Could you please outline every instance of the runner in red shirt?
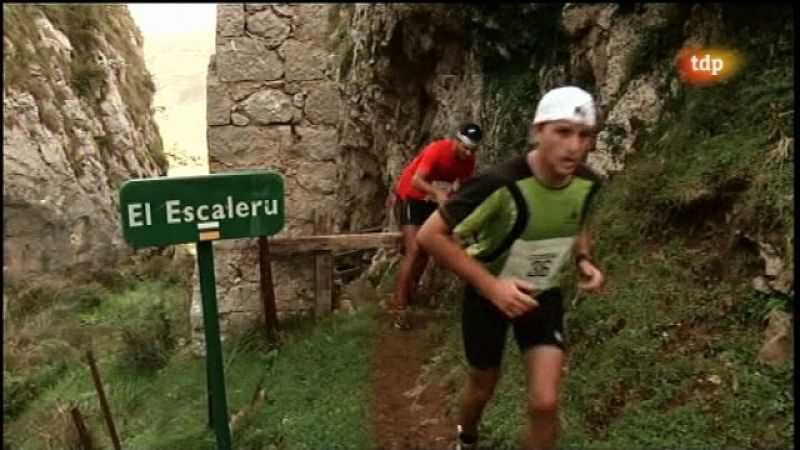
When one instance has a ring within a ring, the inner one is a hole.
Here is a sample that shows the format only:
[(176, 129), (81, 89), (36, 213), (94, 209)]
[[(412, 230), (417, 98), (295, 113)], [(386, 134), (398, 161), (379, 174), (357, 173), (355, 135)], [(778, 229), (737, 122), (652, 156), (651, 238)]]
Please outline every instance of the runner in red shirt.
[[(429, 256), (416, 245), (416, 236), (420, 227), (431, 214), (465, 181), (473, 176), (476, 160), (475, 152), (482, 137), (482, 131), (478, 125), (470, 123), (463, 126), (454, 138), (434, 141), (424, 148), (405, 169), (399, 180), (395, 193), (395, 212), (404, 237), (404, 252), (398, 268), (394, 327), (403, 330), (411, 329), (407, 313), (408, 299), (424, 270)], [(449, 192), (433, 184), (434, 180), (453, 183)]]

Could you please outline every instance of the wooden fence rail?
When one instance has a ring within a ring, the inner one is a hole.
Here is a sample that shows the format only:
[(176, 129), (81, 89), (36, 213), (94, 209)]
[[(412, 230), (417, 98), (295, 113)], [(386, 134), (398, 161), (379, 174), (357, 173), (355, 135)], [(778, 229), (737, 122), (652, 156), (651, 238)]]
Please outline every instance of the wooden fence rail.
[(399, 243), (403, 234), (399, 232), (385, 232), (381, 233), (350, 234), (328, 235), (321, 235), (285, 238), (269, 238), (270, 250), (272, 255), (286, 255), (312, 252), (317, 251), (339, 251), (373, 249), (384, 247), (391, 247)]
[(310, 236), (283, 238), (262, 238), (259, 243), (259, 260), (261, 268), (261, 294), (264, 305), (266, 333), (268, 341), (276, 340), (277, 325), (276, 308), (274, 294), (274, 283), (272, 279), (272, 272), (269, 268), (272, 256), (282, 256), (311, 253), (315, 256), (314, 290), (315, 294), (315, 314), (318, 318), (334, 309), (333, 294), (333, 279), (336, 272), (334, 262), (334, 252), (343, 252), (351, 255), (357, 251), (397, 246), (402, 240), (402, 232), (385, 232), (329, 235), (331, 228), (331, 217), (315, 210), (313, 215), (315, 235)]

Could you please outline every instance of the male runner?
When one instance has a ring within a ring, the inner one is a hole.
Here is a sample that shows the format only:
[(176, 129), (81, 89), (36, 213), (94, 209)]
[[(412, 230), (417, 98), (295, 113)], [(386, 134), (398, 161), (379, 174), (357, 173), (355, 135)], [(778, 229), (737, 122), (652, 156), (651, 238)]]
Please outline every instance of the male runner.
[(416, 236), (420, 226), (452, 193), (434, 185), (433, 181), (438, 181), (463, 183), (473, 175), (476, 162), (476, 152), (478, 144), (482, 138), (482, 132), (478, 125), (470, 123), (461, 127), (455, 138), (436, 140), (428, 145), (408, 164), (400, 178), (395, 191), (396, 196), (395, 209), (404, 238), (404, 250), (397, 273), (394, 327), (401, 330), (410, 329), (407, 311), (409, 298), (424, 270), (428, 259), (427, 253), (419, 249), (416, 242)]
[(469, 182), (425, 222), (418, 235), (418, 244), (441, 264), (451, 269), (467, 282), (462, 313), (463, 342), (470, 368), (467, 386), (461, 402), (458, 449), (474, 448), (478, 435), (478, 424), (486, 403), (491, 399), (500, 375), (500, 366), (507, 329), (512, 326), (526, 366), (528, 395), (528, 421), (523, 438), (524, 448), (555, 448), (558, 434), (559, 389), (565, 360), (564, 310), (559, 273), (571, 261), (577, 264), (581, 278), (578, 287), (591, 292), (600, 289), (605, 283), (604, 276), (594, 263), (591, 254), (591, 234), (585, 223), (588, 205), (599, 185), (599, 178), (582, 162), (593, 144), (596, 112), (592, 96), (580, 88), (568, 86), (549, 91), (540, 100), (533, 120), (539, 142), (534, 149), (494, 167)]

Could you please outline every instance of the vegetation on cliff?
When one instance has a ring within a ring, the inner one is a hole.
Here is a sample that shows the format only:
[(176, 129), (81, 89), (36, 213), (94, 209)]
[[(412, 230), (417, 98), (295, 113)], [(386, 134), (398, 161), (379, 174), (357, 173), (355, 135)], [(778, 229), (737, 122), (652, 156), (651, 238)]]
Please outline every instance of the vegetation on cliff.
[[(15, 4), (3, 6), (4, 16), (4, 37), (6, 48), (4, 55), (4, 91), (7, 96), (10, 90), (30, 92), (35, 98), (42, 123), (53, 132), (66, 134), (73, 142), (75, 125), (64, 112), (64, 102), (73, 92), (100, 117), (100, 102), (106, 97), (108, 80), (114, 75), (123, 101), (128, 109), (128, 119), (138, 131), (154, 126), (152, 103), (155, 86), (145, 66), (142, 54), (143, 39), (124, 5), (79, 4), (61, 5)], [(157, 130), (154, 138), (143, 151), (149, 154), (160, 168), (166, 170), (167, 162)], [(69, 40), (70, 52), (52, 39), (52, 34), (35, 25), (43, 17)], [(97, 137), (99, 150), (108, 152), (111, 148), (103, 138), (107, 134)], [(66, 148), (67, 155), (73, 163), (81, 157), (73, 148)], [(15, 117), (6, 115), (5, 119), (10, 126)]]

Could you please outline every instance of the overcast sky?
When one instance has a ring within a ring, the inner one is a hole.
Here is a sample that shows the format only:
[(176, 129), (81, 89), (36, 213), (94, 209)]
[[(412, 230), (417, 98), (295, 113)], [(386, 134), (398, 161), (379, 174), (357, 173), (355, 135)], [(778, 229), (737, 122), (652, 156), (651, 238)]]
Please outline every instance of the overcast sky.
[(188, 31), (211, 30), (215, 29), (216, 9), (216, 4), (208, 3), (191, 4), (159, 3), (127, 3), (129, 10), (137, 25), (145, 36), (177, 34), (184, 33)]
[(196, 165), (193, 161), (170, 160), (169, 176), (208, 174), (206, 132), (206, 81), (209, 59), (215, 48), (216, 4), (134, 4), (128, 3), (130, 13), (143, 35), (145, 61), (157, 87), (153, 104), (161, 108), (155, 115), (166, 150), (201, 159)]

